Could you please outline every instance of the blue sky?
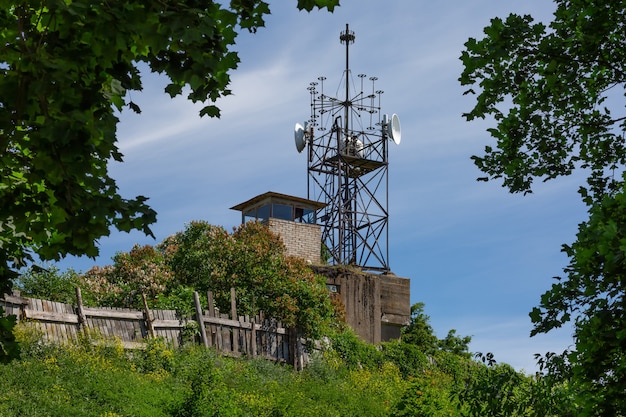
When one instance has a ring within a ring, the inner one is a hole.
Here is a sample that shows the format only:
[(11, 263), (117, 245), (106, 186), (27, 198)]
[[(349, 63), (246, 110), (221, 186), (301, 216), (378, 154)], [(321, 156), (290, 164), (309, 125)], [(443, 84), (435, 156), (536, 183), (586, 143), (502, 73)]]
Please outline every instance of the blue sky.
[(378, 77), (377, 87), (385, 91), (381, 102), (383, 113), (398, 113), (402, 124), (402, 144), (390, 147), (389, 190), (389, 263), (394, 274), (411, 279), (411, 302), (423, 301), (437, 335), (443, 338), (450, 328), (472, 337), (471, 351), (493, 352), (497, 360), (531, 372), (535, 370), (534, 352), (560, 351), (572, 343), (569, 329), (545, 336), (529, 338), (531, 324), (527, 314), (567, 263), (560, 244), (572, 242), (586, 211), (575, 192), (582, 180), (573, 176), (537, 186), (532, 196), (511, 195), (496, 182), (476, 182), (481, 174), (469, 159), (492, 141), (486, 131), (489, 121), (467, 122), (460, 115), (471, 108), (472, 102), (457, 81), (462, 68), (459, 56), (468, 37), (480, 37), (490, 18), (527, 13), (546, 23), (551, 20), (554, 4), (549, 1), (488, 0), (431, 2), (416, 0), (346, 0), (331, 14), (325, 11), (297, 12), (295, 0), (271, 1), (272, 14), (256, 34), (241, 33), (236, 48), (242, 61), (232, 76), (233, 95), (217, 102), (222, 111), (221, 120), (198, 117), (199, 106), (180, 98), (172, 100), (162, 91), (167, 82), (152, 74), (145, 74), (144, 91), (131, 97), (142, 109), (142, 115), (123, 112), (118, 132), (119, 142), (125, 161), (110, 168), (123, 196), (145, 195), (158, 214), (156, 241), (139, 234), (114, 232), (100, 242), (101, 256), (95, 261), (85, 258), (69, 258), (60, 265), (84, 271), (95, 265), (106, 265), (117, 251), (129, 251), (134, 244), (156, 244), (169, 235), (183, 229), (188, 222), (201, 219), (230, 229), (240, 223), (240, 214), (228, 208), (268, 190), (307, 197), (306, 155), (297, 153), (293, 141), (293, 125), (310, 117), (308, 83), (323, 75), (329, 88), (339, 84), (345, 62), (345, 48), (338, 39), (347, 22), (357, 37), (349, 52), (352, 72)]

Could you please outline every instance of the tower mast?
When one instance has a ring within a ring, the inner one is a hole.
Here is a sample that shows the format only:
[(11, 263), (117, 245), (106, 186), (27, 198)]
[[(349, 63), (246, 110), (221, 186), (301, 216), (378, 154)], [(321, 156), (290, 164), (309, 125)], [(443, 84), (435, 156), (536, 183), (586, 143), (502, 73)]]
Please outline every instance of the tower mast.
[(305, 146), (309, 147), (307, 162), (309, 199), (324, 203), (325, 207), (319, 211), (317, 218), (321, 221), (323, 245), (332, 264), (357, 266), (366, 270), (389, 271), (388, 256), (388, 167), (386, 141), (390, 138), (399, 143), (399, 122), (395, 116), (397, 139), (392, 136), (388, 116), (381, 117), (380, 106), (380, 97), (383, 91), (375, 88), (376, 77), (369, 77), (372, 92), (366, 92), (366, 74), (359, 74), (357, 83), (353, 83), (349, 62), (350, 45), (355, 42), (355, 35), (347, 23), (345, 30), (340, 33), (340, 42), (345, 45), (345, 65), (344, 76), (345, 98), (336, 98), (324, 92), (324, 76), (318, 77), (318, 82), (311, 82), (308, 88), (311, 100), (311, 115), (304, 127), (296, 124), (296, 144), (298, 151), (302, 151)]

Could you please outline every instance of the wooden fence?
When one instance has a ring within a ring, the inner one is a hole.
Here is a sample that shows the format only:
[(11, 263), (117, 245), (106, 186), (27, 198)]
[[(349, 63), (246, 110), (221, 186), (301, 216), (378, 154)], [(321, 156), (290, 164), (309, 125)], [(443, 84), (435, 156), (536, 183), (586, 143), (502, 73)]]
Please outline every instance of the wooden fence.
[(75, 340), (80, 332), (84, 330), (96, 331), (106, 338), (112, 337), (119, 338), (126, 349), (142, 348), (147, 338), (160, 337), (175, 346), (191, 341), (216, 349), (220, 353), (231, 356), (240, 356), (263, 357), (274, 361), (293, 364), (296, 369), (301, 369), (306, 359), (303, 352), (302, 341), (294, 329), (282, 327), (281, 323), (274, 319), (266, 318), (261, 314), (255, 317), (237, 315), (235, 290), (231, 288), (231, 309), (230, 314), (220, 312), (214, 305), (214, 301), (211, 291), (207, 295), (209, 310), (202, 310), (198, 293), (194, 293), (195, 318), (182, 318), (173, 310), (150, 310), (144, 298), (144, 310), (99, 307), (95, 308), (83, 306), (80, 289), (76, 290), (76, 305), (67, 304), (34, 298), (22, 297), (18, 292), (0, 297), (0, 305), (7, 315), (15, 314), (19, 320), (29, 320), (40, 330), (47, 341), (57, 343), (64, 343)]

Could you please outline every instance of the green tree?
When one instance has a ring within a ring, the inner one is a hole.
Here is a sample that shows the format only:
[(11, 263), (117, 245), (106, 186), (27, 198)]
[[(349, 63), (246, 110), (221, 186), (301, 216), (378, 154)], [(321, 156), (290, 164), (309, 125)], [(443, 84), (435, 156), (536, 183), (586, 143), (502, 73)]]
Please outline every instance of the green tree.
[(430, 317), (424, 313), (425, 304), (422, 302), (417, 302), (411, 306), (411, 318), (408, 326), (402, 329), (402, 333), (401, 340), (402, 344), (409, 345), (416, 347), (423, 353), (427, 355), (434, 355), (438, 350), (447, 351), (462, 356), (469, 357), (469, 344), (471, 341), (471, 336), (458, 336), (455, 329), (450, 329), (445, 339), (438, 339), (430, 323)]
[(266, 316), (278, 318), (287, 326), (296, 326), (308, 336), (315, 337), (329, 324), (333, 311), (324, 278), (313, 273), (303, 260), (286, 255), (282, 239), (259, 222), (248, 222), (238, 227), (230, 234), (221, 227), (212, 225), (202, 221), (193, 221), (182, 231), (164, 240), (159, 246), (174, 273), (174, 284), (190, 287), (202, 292), (211, 290), (219, 307), (224, 311), (230, 311), (230, 288), (236, 288), (238, 311), (242, 314), (254, 315), (263, 310)]
[(444, 351), (450, 352), (457, 355), (467, 357), (469, 358), (471, 355), (469, 351), (469, 344), (471, 341), (471, 336), (459, 336), (455, 329), (450, 329), (448, 333), (444, 339), (440, 339), (438, 343), (440, 349)]
[(86, 303), (93, 305), (143, 309), (142, 294), (145, 294), (148, 301), (153, 304), (160, 295), (167, 291), (173, 279), (173, 274), (166, 262), (165, 258), (161, 252), (151, 245), (140, 246), (136, 245), (128, 252), (118, 252), (112, 259), (114, 264), (102, 267), (95, 266), (79, 278), (79, 285), (83, 291), (83, 298)]
[(422, 301), (411, 305), (411, 318), (408, 326), (402, 329), (401, 341), (404, 343), (413, 345), (419, 347), (422, 352), (426, 354), (432, 354), (437, 350), (438, 344), (438, 340), (430, 323), (430, 317), (424, 313), (425, 304)]
[(476, 99), (474, 108), (463, 116), (468, 120), (492, 117), (494, 126), (488, 129), (496, 144), (485, 147), (485, 155), (472, 157), (478, 168), (486, 174), (483, 180), (500, 179), (511, 192), (531, 192), (534, 179), (548, 180), (572, 174), (576, 170), (586, 174), (586, 181), (580, 188), (581, 197), (589, 207), (589, 220), (581, 224), (575, 243), (562, 246), (570, 261), (564, 276), (542, 296), (540, 305), (530, 313), (534, 326), (532, 334), (549, 331), (573, 320), (575, 329), (575, 350), (561, 359), (571, 365), (569, 375), (585, 400), (582, 415), (626, 415), (624, 359), (626, 355), (626, 334), (624, 330), (626, 236), (623, 171), (626, 160), (624, 93), (626, 85), (626, 49), (623, 44), (626, 25), (626, 2), (622, 0), (556, 0), (554, 19), (548, 26), (533, 21), (532, 17), (511, 14), (504, 20), (495, 17), (484, 31), (486, 36), (481, 40), (469, 39), (461, 56), (464, 66), (460, 81)]
[[(483, 362), (476, 361), (468, 362), (469, 369), (465, 377), (464, 385), (455, 394), (459, 400), (459, 405), (465, 416), (479, 417), (520, 416), (535, 416), (530, 404), (528, 395), (531, 378), (516, 371), (508, 364), (498, 364), (491, 353), (484, 355), (479, 353), (475, 356)], [(553, 414), (542, 415), (546, 417)]]
[[(233, 49), (238, 29), (254, 30), (264, 25), (263, 17), (270, 12), (268, 4), (260, 0), (231, 0), (228, 5), (214, 1), (180, 0), (165, 2), (155, 0), (118, 2), (75, 0), (0, 0), (0, 206), (0, 293), (6, 291), (16, 275), (15, 269), (23, 266), (36, 255), (44, 260), (57, 260), (69, 254), (94, 256), (98, 255), (97, 238), (108, 235), (111, 225), (122, 231), (137, 229), (151, 235), (150, 225), (156, 220), (156, 214), (146, 203), (146, 197), (123, 198), (107, 170), (109, 160), (123, 161), (116, 142), (117, 112), (127, 108), (140, 112), (127, 93), (142, 89), (139, 65), (145, 65), (170, 80), (165, 90), (171, 97), (182, 94), (185, 86), (190, 101), (208, 103), (199, 115), (220, 116), (215, 101), (229, 93), (229, 73), (236, 68), (239, 60)], [(339, 0), (298, 0), (298, 8), (308, 10), (316, 6), (332, 11)]]
[(53, 266), (39, 267), (34, 266), (27, 269), (19, 278), (17, 282), (17, 286), (24, 296), (71, 304), (76, 304), (76, 293), (75, 288), (79, 285), (80, 281), (79, 274), (71, 269), (62, 272), (56, 266), (52, 265)]
[(4, 309), (0, 306), (0, 364), (7, 363), (19, 357), (20, 352), (20, 348), (19, 344), (16, 340), (14, 333), (14, 329), (16, 325), (17, 319), (15, 315), (4, 317)]

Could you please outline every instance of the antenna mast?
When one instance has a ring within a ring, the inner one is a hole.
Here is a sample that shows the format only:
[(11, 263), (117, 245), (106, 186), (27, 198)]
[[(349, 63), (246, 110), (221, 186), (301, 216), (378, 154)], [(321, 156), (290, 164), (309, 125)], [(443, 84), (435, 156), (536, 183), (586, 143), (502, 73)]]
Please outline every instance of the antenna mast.
[(366, 80), (366, 74), (358, 74), (358, 82), (354, 82), (349, 67), (349, 50), (356, 36), (346, 23), (346, 29), (340, 35), (340, 42), (346, 46), (345, 54), (346, 64), (342, 79), (345, 93), (345, 100), (326, 94), (324, 82), (326, 77), (321, 76), (309, 85), (311, 115), (304, 127), (296, 123), (296, 145), (299, 152), (308, 146), (308, 198), (327, 204), (317, 215), (322, 227), (322, 243), (330, 262), (337, 265), (354, 265), (366, 270), (386, 272), (390, 271), (388, 259), (388, 178), (387, 139), (400, 143), (400, 129), (398, 117), (394, 115), (390, 121), (386, 114), (381, 119), (380, 100), (383, 91), (375, 88), (376, 76)]

